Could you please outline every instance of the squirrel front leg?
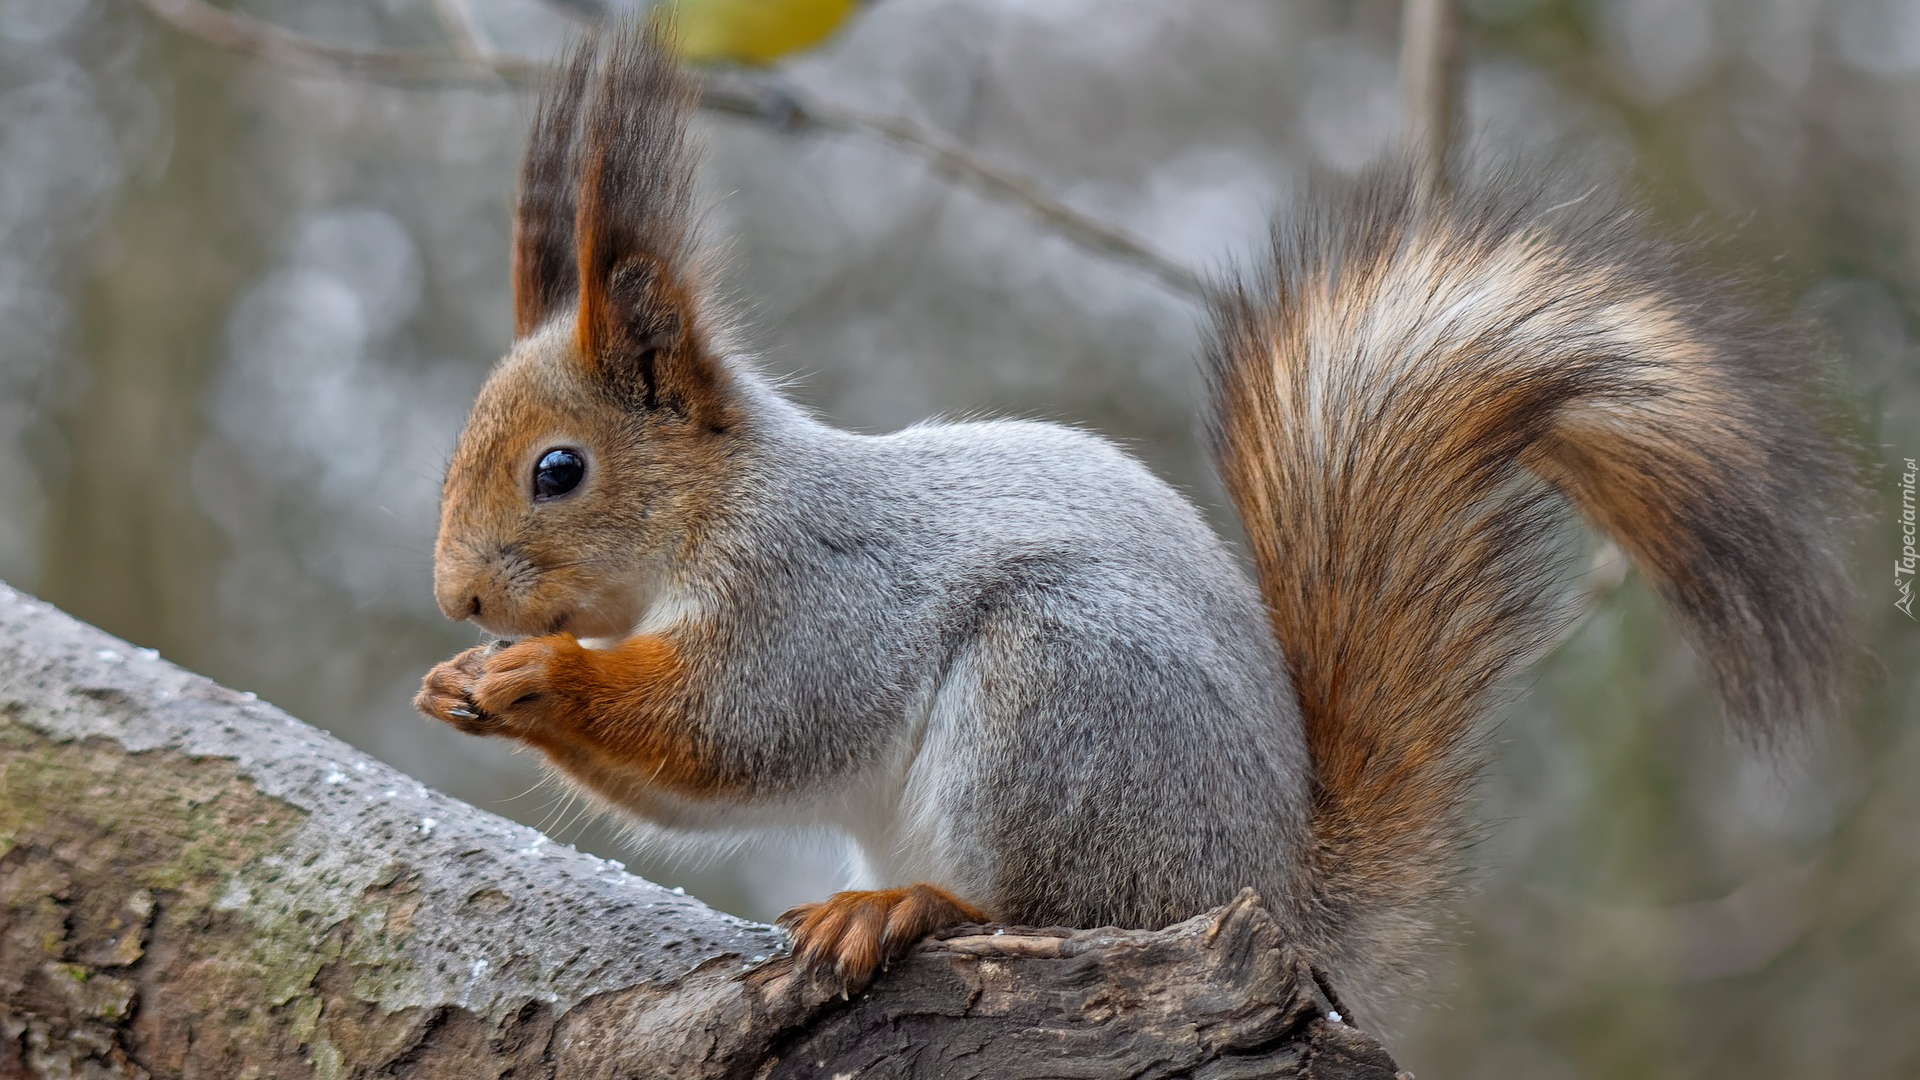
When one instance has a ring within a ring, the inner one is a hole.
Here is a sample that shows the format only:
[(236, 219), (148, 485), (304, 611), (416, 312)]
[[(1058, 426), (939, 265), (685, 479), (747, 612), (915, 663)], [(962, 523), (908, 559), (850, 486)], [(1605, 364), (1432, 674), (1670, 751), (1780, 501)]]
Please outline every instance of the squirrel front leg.
[(628, 637), (610, 649), (588, 649), (567, 633), (524, 640), (503, 648), (482, 645), (435, 666), (426, 677), (414, 704), (420, 711), (468, 733), (512, 738), (542, 751), (554, 764), (615, 802), (630, 803), (645, 788), (693, 797), (717, 797), (740, 785), (719, 764), (711, 746), (699, 736), (695, 712), (699, 703), (678, 643), (666, 634)]

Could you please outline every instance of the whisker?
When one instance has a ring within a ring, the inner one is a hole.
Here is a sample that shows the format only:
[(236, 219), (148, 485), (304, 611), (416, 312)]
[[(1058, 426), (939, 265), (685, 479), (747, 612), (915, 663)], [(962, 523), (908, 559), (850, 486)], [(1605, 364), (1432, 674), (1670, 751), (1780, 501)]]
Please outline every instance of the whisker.
[(493, 800), (497, 803), (505, 803), (515, 801), (528, 795), (539, 789), (548, 782), (549, 777), (543, 776), (526, 790), (517, 795), (503, 799)]

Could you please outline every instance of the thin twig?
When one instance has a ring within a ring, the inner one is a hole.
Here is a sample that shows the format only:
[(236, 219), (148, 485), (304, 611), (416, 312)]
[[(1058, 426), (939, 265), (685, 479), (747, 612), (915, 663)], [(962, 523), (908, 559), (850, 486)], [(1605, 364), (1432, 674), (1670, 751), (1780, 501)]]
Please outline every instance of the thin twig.
[(1402, 28), (1401, 77), (1406, 130), (1411, 159), (1419, 173), (1423, 197), (1441, 196), (1447, 191), (1451, 151), (1456, 142), (1461, 121), (1460, 97), (1464, 62), (1460, 0), (1405, 0)]
[[(702, 74), (702, 108), (748, 119), (788, 132), (823, 131), (874, 136), (927, 160), (936, 172), (1002, 200), (1022, 205), (1062, 236), (1090, 254), (1142, 270), (1180, 297), (1203, 302), (1209, 291), (1200, 276), (1117, 227), (1098, 220), (1050, 196), (1022, 177), (982, 162), (960, 143), (898, 117), (814, 101), (767, 79), (737, 71), (716, 71)], [(236, 54), (309, 73), (343, 75), (362, 81), (409, 88), (460, 87), (481, 89), (538, 85), (549, 70), (545, 64), (488, 52), (475, 27), (449, 30), (461, 57), (420, 50), (363, 49), (329, 45), (245, 14), (223, 10), (203, 0), (135, 0), (145, 9), (176, 29)], [(458, 0), (435, 0), (438, 7)], [(461, 44), (468, 29), (473, 39)]]
[(937, 172), (996, 196), (1024, 206), (1071, 242), (1096, 255), (1132, 266), (1153, 276), (1172, 292), (1196, 301), (1204, 301), (1208, 290), (1200, 277), (1116, 227), (1100, 221), (1042, 193), (1027, 180), (982, 163), (957, 144), (903, 119), (837, 106), (815, 105), (803, 110), (807, 123), (820, 128), (873, 134), (925, 157)]
[(526, 86), (535, 84), (546, 69), (544, 65), (504, 55), (479, 63), (421, 50), (392, 50), (353, 48), (325, 44), (266, 21), (242, 13), (223, 10), (201, 0), (135, 0), (145, 9), (174, 28), (228, 51), (275, 66), (283, 66), (309, 73), (344, 75), (363, 81), (406, 87), (471, 87)]

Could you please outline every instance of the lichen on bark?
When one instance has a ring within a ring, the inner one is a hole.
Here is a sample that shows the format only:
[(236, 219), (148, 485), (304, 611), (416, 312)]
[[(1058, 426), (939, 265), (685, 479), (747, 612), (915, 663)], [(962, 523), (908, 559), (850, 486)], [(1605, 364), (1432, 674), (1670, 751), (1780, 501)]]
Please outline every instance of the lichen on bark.
[[(386, 945), (405, 930), (414, 902), (403, 884), (415, 872), (397, 867), (381, 871), (382, 885), (354, 898), (334, 896), (331, 882), (291, 874), (283, 864), (288, 840), (309, 815), (256, 789), (230, 761), (156, 749), (133, 753), (102, 737), (63, 742), (11, 725), (0, 730), (0, 919), (0, 991), (16, 1015), (32, 1016), (28, 1041), (43, 1058), (63, 1059), (78, 1076), (83, 1060), (125, 1076), (186, 1068), (188, 1056), (165, 1049), (191, 1047), (196, 1070), (227, 1065), (239, 1076), (271, 1046), (274, 1061), (305, 1060), (316, 1077), (339, 1075), (346, 1059), (405, 1049), (421, 1021), (415, 1010), (345, 1009), (346, 1003), (378, 1001), (357, 983), (385, 978), (406, 959)], [(151, 1049), (144, 1066), (129, 1059), (119, 1026), (131, 1019), (134, 1041)], [(256, 894), (277, 892), (281, 902), (261, 902)]]

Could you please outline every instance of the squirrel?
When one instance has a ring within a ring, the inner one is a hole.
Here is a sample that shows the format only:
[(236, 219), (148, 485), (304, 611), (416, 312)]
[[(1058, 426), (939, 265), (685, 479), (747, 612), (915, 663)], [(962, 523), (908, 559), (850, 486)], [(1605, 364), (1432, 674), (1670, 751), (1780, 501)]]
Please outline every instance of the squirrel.
[(480, 392), (446, 472), (435, 558), (435, 598), (446, 615), (508, 640), (464, 652), (428, 673), (415, 706), (462, 731), (525, 743), (606, 807), (677, 830), (821, 825), (850, 835), (875, 881), (781, 916), (803, 969), (856, 990), (931, 932), (972, 923), (1163, 928), (1255, 889), (1333, 984), (1361, 994), (1411, 977), (1460, 862), (1483, 722), (1502, 688), (1570, 619), (1555, 526), (1567, 507), (1634, 558), (1702, 657), (1733, 721), (1765, 742), (1835, 708), (1850, 648), (1838, 520), (1850, 473), (1800, 336), (1741, 299), (1743, 284), (1690, 268), (1690, 244), (1653, 239), (1642, 218), (1598, 190), (1567, 200), (1515, 168), (1421, 198), (1411, 168), (1382, 167), (1282, 218), (1261, 272), (1214, 287), (1203, 361), (1216, 466), (1246, 533), (1253, 575), (1190, 501), (1113, 443), (1083, 430), (1037, 421), (928, 422), (880, 436), (839, 431), (785, 398), (740, 349), (697, 234), (690, 116), (698, 94), (648, 22), (575, 45), (533, 121), (515, 212), (512, 265), (515, 340)]

